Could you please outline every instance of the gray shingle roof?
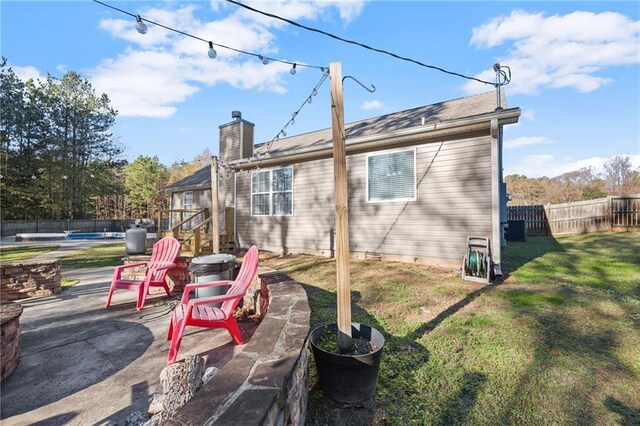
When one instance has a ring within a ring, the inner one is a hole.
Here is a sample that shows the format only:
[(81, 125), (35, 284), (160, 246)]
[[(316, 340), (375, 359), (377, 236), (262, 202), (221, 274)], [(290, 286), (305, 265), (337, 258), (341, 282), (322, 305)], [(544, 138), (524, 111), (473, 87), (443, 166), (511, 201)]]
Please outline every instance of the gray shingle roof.
[[(422, 125), (422, 119), (425, 118), (425, 123), (436, 123), (494, 112), (496, 107), (496, 95), (493, 91), (477, 95), (450, 100), (397, 112), (381, 116), (346, 124), (345, 131), (347, 140), (358, 137), (386, 133)], [(270, 155), (281, 155), (297, 149), (315, 147), (319, 148), (327, 146), (332, 142), (331, 128), (321, 130), (281, 139), (272, 143), (269, 151)], [(265, 153), (269, 147), (267, 143), (259, 146), (255, 149), (255, 154)], [(506, 109), (506, 101), (502, 91), (502, 106)]]
[[(445, 101), (346, 124), (345, 129), (347, 140), (358, 137), (386, 133), (422, 125), (422, 119), (425, 118), (425, 124), (442, 122), (485, 114), (494, 112), (496, 107), (496, 93), (492, 92)], [(267, 142), (254, 149), (254, 155), (269, 151), (270, 155), (283, 155), (290, 151), (294, 151), (302, 148), (325, 147), (330, 145), (332, 139), (331, 128), (321, 130), (281, 139), (272, 143), (270, 149)], [(210, 166), (206, 166), (193, 174), (168, 186), (164, 190), (170, 190), (209, 186), (211, 182)], [(503, 108), (506, 108), (506, 101), (503, 90), (501, 100)]]
[(211, 183), (211, 167), (212, 166), (208, 165), (199, 170), (192, 174), (164, 188), (167, 190), (184, 189), (192, 187), (202, 187), (206, 186), (210, 187)]

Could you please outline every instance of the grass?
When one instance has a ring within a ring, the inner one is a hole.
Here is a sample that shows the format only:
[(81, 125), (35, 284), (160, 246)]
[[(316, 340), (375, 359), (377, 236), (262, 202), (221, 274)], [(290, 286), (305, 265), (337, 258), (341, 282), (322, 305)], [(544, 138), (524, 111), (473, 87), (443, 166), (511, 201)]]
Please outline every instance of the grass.
[(8, 246), (0, 247), (0, 262), (5, 263), (15, 262), (27, 260), (32, 258), (58, 249), (59, 245), (18, 245), (14, 246)]
[(68, 277), (63, 277), (61, 280), (61, 285), (62, 289), (70, 288), (70, 287), (74, 286), (79, 283), (79, 279), (78, 278)]
[[(457, 272), (417, 265), (374, 261), (351, 261), (353, 320), (371, 325), (383, 332), (386, 340), (374, 404), (363, 408), (342, 407), (326, 399), (316, 385), (315, 370), (312, 366), (308, 419), (309, 424), (492, 424), (640, 424), (640, 247), (640, 233), (606, 233), (556, 238), (537, 238), (510, 246), (506, 260), (511, 275), (499, 285), (487, 286), (460, 280)], [(309, 256), (279, 257), (266, 254), (261, 262), (289, 275), (305, 287), (312, 310), (312, 327), (335, 321), (336, 304), (334, 261)]]
[(125, 243), (117, 243), (113, 244), (108, 244), (91, 247), (69, 255), (61, 259), (61, 269), (67, 269), (96, 268), (108, 266), (117, 266), (123, 264), (122, 259), (125, 255)]

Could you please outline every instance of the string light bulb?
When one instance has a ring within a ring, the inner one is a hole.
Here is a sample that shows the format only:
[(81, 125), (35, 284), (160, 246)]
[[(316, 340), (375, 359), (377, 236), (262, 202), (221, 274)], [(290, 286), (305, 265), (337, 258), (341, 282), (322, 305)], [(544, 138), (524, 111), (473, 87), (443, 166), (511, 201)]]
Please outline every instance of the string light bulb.
[(208, 55), (211, 59), (215, 59), (217, 57), (217, 53), (215, 49), (214, 48), (213, 44), (210, 40), (209, 42), (209, 46)]
[(307, 103), (311, 104), (312, 102), (312, 98), (310, 95), (307, 99)]
[(258, 56), (261, 61), (263, 65), (268, 65), (269, 63), (269, 58), (261, 55), (258, 55)]
[(295, 75), (297, 71), (296, 72), (296, 68), (297, 64), (295, 63), (293, 63), (291, 70), (290, 68), (290, 73), (291, 75)]
[(146, 26), (139, 15), (136, 15), (136, 30), (141, 34), (146, 34), (147, 32), (148, 31)]
[(37, 176), (33, 175), (32, 174), (31, 179), (35, 180), (37, 178), (35, 177)]
[(318, 92), (316, 88), (315, 87), (312, 91), (311, 95), (313, 96), (317, 96)]

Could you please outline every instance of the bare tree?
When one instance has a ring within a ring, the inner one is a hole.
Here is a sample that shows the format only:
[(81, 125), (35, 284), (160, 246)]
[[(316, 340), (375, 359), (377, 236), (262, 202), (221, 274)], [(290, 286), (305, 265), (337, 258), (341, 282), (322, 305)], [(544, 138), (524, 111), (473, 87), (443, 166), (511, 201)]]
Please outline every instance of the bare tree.
[(605, 162), (604, 167), (605, 171), (604, 178), (608, 192), (612, 195), (627, 195), (639, 191), (640, 189), (638, 182), (640, 175), (640, 170), (634, 170), (629, 156), (622, 155), (618, 155), (611, 158)]

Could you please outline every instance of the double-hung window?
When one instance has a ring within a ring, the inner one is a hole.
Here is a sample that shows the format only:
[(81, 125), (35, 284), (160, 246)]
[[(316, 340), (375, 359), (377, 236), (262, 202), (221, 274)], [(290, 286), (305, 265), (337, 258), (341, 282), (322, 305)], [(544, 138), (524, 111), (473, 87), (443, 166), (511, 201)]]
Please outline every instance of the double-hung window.
[(183, 209), (187, 210), (189, 209), (193, 209), (193, 191), (185, 191), (187, 192), (183, 192), (183, 198), (182, 203), (183, 205)]
[(252, 199), (252, 216), (281, 216), (292, 215), (293, 209), (293, 167), (286, 167), (270, 170), (252, 172), (252, 189), (251, 193)]
[(409, 149), (382, 153), (371, 154), (367, 156), (367, 202), (373, 202), (408, 201), (412, 201), (416, 199), (415, 149)]

